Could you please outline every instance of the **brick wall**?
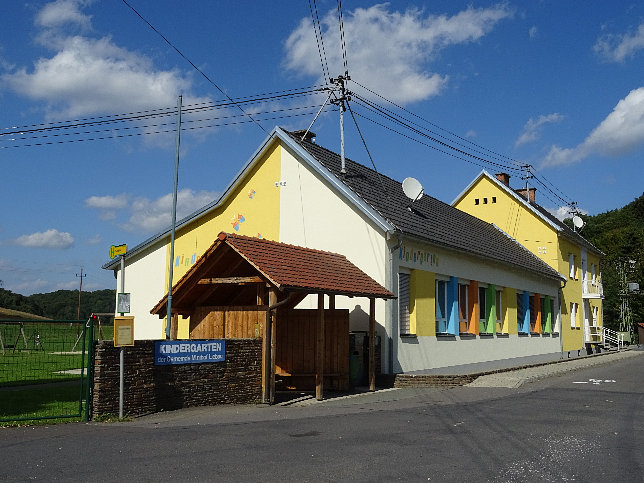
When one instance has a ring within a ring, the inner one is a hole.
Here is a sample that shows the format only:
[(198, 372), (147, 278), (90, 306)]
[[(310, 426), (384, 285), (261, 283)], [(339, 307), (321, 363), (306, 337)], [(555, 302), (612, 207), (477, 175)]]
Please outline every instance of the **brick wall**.
[[(261, 339), (226, 339), (226, 360), (222, 362), (195, 364), (165, 365), (154, 366), (154, 351), (155, 341), (136, 341), (135, 346), (125, 348), (124, 367), (124, 414), (134, 416), (186, 407), (222, 404), (239, 404), (260, 402), (261, 396)], [(114, 347), (112, 341), (102, 341), (96, 346), (93, 403), (93, 416), (119, 413), (119, 358), (120, 348)]]

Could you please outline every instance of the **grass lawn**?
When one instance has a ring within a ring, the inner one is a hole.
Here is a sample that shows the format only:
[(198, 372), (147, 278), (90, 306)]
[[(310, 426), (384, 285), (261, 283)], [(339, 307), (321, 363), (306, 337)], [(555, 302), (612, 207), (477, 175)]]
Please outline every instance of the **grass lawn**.
[[(87, 344), (84, 345), (84, 323), (29, 321), (21, 324), (13, 322), (0, 323), (0, 333), (4, 347), (4, 354), (0, 350), (0, 420), (8, 420), (19, 421), (23, 424), (42, 418), (65, 417), (62, 421), (80, 420), (82, 412), (79, 408), (79, 400), (85, 398), (84, 391), (81, 397), (81, 367), (85, 381), (87, 373)], [(55, 421), (50, 419), (41, 419), (47, 424)], [(5, 422), (1, 425), (15, 424)]]
[(73, 416), (73, 420), (79, 421), (82, 415), (79, 408), (81, 385), (80, 380), (76, 383), (63, 383), (45, 386), (35, 387), (6, 388), (0, 389), (0, 420), (8, 420), (12, 421), (23, 420), (69, 416)]

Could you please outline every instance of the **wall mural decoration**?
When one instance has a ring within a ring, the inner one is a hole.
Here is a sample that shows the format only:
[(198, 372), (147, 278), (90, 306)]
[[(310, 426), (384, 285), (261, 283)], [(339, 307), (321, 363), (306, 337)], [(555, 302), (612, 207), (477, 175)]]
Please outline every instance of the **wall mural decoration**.
[(233, 227), (235, 231), (239, 231), (239, 225), (244, 222), (245, 222), (245, 218), (242, 214), (238, 214), (234, 216), (233, 217), (231, 221)]
[(175, 267), (184, 266), (189, 266), (193, 265), (196, 261), (197, 257), (197, 253), (196, 252), (191, 255), (185, 256), (183, 255), (185, 254), (178, 255), (176, 256), (175, 261)]
[(415, 263), (421, 265), (434, 266), (438, 266), (438, 257), (437, 255), (425, 250), (418, 249), (401, 244), (399, 251), (399, 260)]

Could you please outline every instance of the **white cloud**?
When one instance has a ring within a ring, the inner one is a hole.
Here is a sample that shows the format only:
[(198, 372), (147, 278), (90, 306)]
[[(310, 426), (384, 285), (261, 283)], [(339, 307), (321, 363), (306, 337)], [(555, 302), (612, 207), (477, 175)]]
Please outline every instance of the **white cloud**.
[[(448, 76), (427, 71), (427, 65), (446, 47), (478, 40), (493, 29), (498, 22), (513, 15), (513, 11), (505, 4), (499, 4), (491, 8), (481, 9), (470, 7), (450, 17), (446, 15), (426, 15), (420, 9), (409, 9), (403, 12), (389, 10), (389, 4), (378, 4), (368, 8), (358, 8), (344, 15), (344, 31), (351, 76), (358, 82), (365, 83), (372, 89), (395, 102), (406, 103), (422, 100), (440, 93), (448, 81)], [(304, 18), (286, 41), (286, 68), (307, 75), (320, 76), (322, 71), (315, 37), (310, 18)], [(326, 55), (331, 76), (335, 76), (344, 72), (335, 11), (331, 11), (321, 19)]]
[(32, 234), (20, 236), (13, 241), (14, 244), (25, 247), (38, 248), (43, 248), (66, 249), (71, 248), (74, 244), (74, 238), (69, 232), (61, 232), (55, 229), (50, 229), (44, 232), (37, 232)]
[(99, 218), (104, 221), (116, 219), (117, 215), (117, 210), (126, 208), (128, 204), (128, 197), (125, 193), (114, 196), (93, 196), (85, 200), (85, 204), (87, 207), (94, 208), (99, 210)]
[(91, 17), (81, 12), (80, 7), (87, 5), (90, 2), (79, 0), (57, 0), (46, 5), (39, 12), (36, 16), (35, 23), (38, 26), (44, 28), (61, 28), (64, 24), (67, 28), (71, 24), (75, 24), (88, 30), (91, 26)]
[(633, 56), (639, 50), (644, 49), (644, 22), (635, 31), (621, 35), (613, 34), (605, 35), (598, 39), (594, 47), (595, 52), (602, 56), (606, 61), (622, 62), (628, 57)]
[(540, 115), (537, 119), (531, 118), (526, 123), (522, 132), (515, 143), (515, 147), (531, 142), (535, 141), (539, 139), (541, 127), (545, 124), (552, 123), (557, 123), (563, 121), (563, 116), (559, 112), (546, 115)]
[[(166, 228), (171, 224), (172, 194), (170, 193), (154, 200), (146, 198), (138, 198), (134, 200), (130, 208), (131, 215), (128, 221), (122, 228), (130, 231), (153, 232), (159, 231)], [(178, 192), (177, 197), (177, 221), (213, 201), (217, 195), (215, 192), (203, 191), (196, 192), (190, 189), (183, 189)]]
[(127, 207), (128, 198), (127, 194), (123, 193), (115, 196), (93, 196), (85, 200), (85, 205), (89, 207), (101, 209), (121, 209)]
[(563, 148), (553, 145), (543, 161), (541, 166), (550, 166), (571, 164), (580, 161), (593, 154), (598, 154), (610, 157), (616, 157), (630, 153), (644, 143), (644, 86), (631, 91), (625, 98), (619, 101), (613, 110), (587, 137), (582, 143), (573, 148)]
[(90, 28), (90, 17), (84, 14), (80, 9), (89, 3), (81, 0), (59, 0), (45, 6), (37, 15), (35, 23), (42, 30), (36, 39), (55, 53), (51, 56), (38, 59), (31, 70), (24, 66), (4, 75), (0, 78), (6, 86), (14, 92), (32, 100), (42, 102), (49, 119), (74, 117), (100, 113), (130, 112), (174, 106), (179, 93), (186, 93), (184, 99), (185, 104), (208, 101), (190, 95), (191, 82), (189, 77), (176, 70), (158, 70), (149, 58), (121, 47), (114, 43), (110, 37), (95, 38), (78, 34), (73, 36), (70, 32), (70, 26), (80, 26), (84, 30)]
[(573, 209), (569, 206), (562, 206), (555, 209), (547, 209), (551, 214), (561, 221), (568, 218), (572, 218), (575, 214), (580, 213), (578, 214), (588, 215), (588, 211), (576, 207)]
[(529, 30), (529, 38), (532, 39), (536, 38), (538, 31), (538, 30), (536, 26), (532, 26)]

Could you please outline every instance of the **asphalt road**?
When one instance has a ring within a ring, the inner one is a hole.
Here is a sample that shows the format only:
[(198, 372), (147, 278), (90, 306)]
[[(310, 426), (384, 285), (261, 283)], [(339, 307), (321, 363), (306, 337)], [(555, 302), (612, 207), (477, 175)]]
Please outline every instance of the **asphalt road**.
[(644, 481), (644, 359), (642, 355), (556, 376), (514, 388), (492, 387), (464, 387), (447, 390), (429, 389), (395, 390), (298, 407), (239, 407), (197, 408), (141, 418), (129, 423), (76, 424), (0, 429), (0, 481), (162, 481), (168, 480), (191, 481), (481, 481), (517, 482), (532, 481)]

